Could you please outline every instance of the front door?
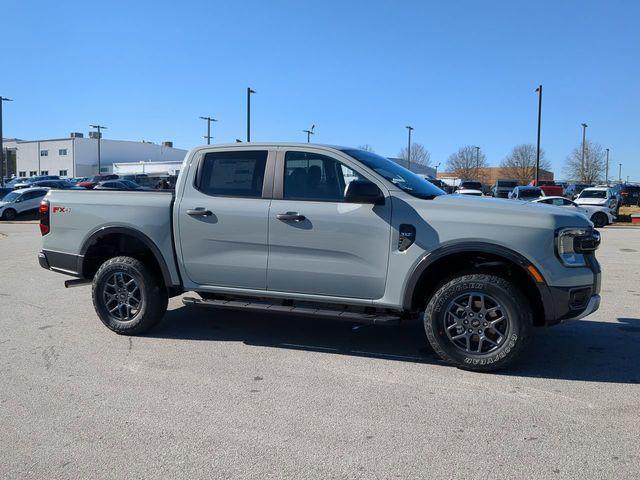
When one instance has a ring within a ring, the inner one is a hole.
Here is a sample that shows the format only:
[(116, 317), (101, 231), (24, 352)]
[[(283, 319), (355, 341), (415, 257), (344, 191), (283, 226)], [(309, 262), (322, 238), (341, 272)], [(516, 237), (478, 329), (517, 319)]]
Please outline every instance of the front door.
[(280, 151), (276, 165), (274, 195), (269, 212), (269, 259), (267, 279), (267, 290), (367, 299), (382, 298), (385, 290), (391, 231), (390, 223), (391, 207), (389, 196), (383, 205), (344, 203), (345, 184), (354, 179), (371, 180), (357, 170), (357, 163), (317, 153), (310, 149), (301, 149)]
[(178, 219), (181, 253), (185, 272), (189, 280), (198, 286), (220, 286), (264, 290), (266, 286), (267, 250), (267, 224), (270, 199), (262, 196), (269, 153), (268, 149), (244, 150), (233, 149), (226, 151), (216, 150), (202, 155), (197, 165), (192, 165), (188, 172), (183, 196), (178, 207)]

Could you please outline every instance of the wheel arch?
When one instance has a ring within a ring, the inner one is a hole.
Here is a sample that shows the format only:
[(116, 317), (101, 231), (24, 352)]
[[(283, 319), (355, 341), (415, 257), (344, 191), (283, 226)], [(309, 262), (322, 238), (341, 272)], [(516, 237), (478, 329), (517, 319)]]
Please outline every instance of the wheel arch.
[(531, 303), (534, 316), (534, 324), (543, 325), (547, 323), (547, 319), (553, 318), (554, 313), (546, 310), (544, 305), (551, 305), (549, 298), (550, 294), (543, 276), (536, 268), (535, 270), (542, 278), (542, 282), (538, 282), (527, 268), (534, 265), (526, 257), (504, 246), (490, 243), (474, 241), (463, 241), (444, 245), (422, 257), (414, 268), (405, 284), (403, 295), (403, 306), (404, 310), (416, 312), (424, 308), (428, 299), (438, 286), (458, 272), (479, 268), (500, 273), (514, 279)]
[(131, 227), (119, 226), (102, 227), (89, 235), (83, 243), (80, 253), (80, 259), (79, 271), (83, 278), (92, 278), (102, 262), (107, 258), (120, 255), (130, 255), (143, 261), (162, 276), (163, 284), (168, 288), (174, 287), (169, 269), (159, 248), (147, 235)]

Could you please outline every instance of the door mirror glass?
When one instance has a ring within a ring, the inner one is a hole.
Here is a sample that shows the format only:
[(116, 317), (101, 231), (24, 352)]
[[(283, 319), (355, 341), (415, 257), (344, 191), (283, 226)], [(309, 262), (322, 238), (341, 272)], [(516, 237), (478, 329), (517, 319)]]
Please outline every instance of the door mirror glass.
[(372, 182), (365, 180), (353, 180), (346, 186), (345, 198), (345, 202), (354, 203), (368, 203), (377, 205), (381, 205), (385, 202), (384, 197), (380, 189)]

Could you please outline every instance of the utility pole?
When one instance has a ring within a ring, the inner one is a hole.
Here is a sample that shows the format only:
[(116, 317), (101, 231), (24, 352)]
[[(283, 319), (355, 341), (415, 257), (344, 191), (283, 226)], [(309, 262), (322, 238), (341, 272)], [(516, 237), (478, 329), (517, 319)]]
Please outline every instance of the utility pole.
[[(3, 102), (8, 101), (14, 101), (11, 99), (0, 96), (0, 185), (4, 186), (4, 172), (5, 156), (5, 152), (3, 144), (3, 125), (2, 108)], [(8, 164), (7, 166), (7, 174), (8, 172)]]
[(622, 163), (619, 163), (619, 183), (622, 183), (621, 169)]
[(476, 149), (476, 176), (478, 181), (480, 180), (479, 167), (479, 153), (480, 147), (478, 146), (473, 147)]
[(606, 159), (605, 178), (605, 184), (608, 186), (609, 163), (609, 148), (606, 148)]
[(101, 129), (107, 129), (107, 127), (106, 126), (96, 125), (90, 125), (91, 128), (93, 128), (97, 129), (98, 143), (97, 153), (98, 167), (98, 175), (102, 174), (101, 173)]
[(581, 165), (581, 181), (584, 182), (585, 180), (585, 159), (586, 137), (586, 129), (588, 125), (586, 123), (582, 123), (581, 125), (583, 130), (582, 143)]
[(536, 161), (535, 177), (536, 185), (540, 184), (539, 183), (540, 157), (540, 147), (541, 125), (541, 121), (542, 99), (542, 85), (538, 85), (540, 86), (535, 90), (538, 92), (538, 113), (537, 136)]
[(255, 94), (256, 92), (249, 87), (247, 87), (247, 142), (250, 142), (250, 130), (251, 110), (251, 94)]
[(408, 137), (407, 158), (407, 169), (410, 170), (411, 164), (411, 140), (412, 130), (414, 130), (415, 129), (411, 126), (404, 127), (408, 129)]
[(441, 164), (441, 162), (439, 162), (435, 167), (435, 177), (437, 180), (437, 173), (438, 169)]
[(208, 121), (207, 122), (207, 135), (203, 137), (207, 140), (207, 145), (210, 145), (211, 135), (211, 122), (216, 122), (217, 120), (209, 116), (205, 117), (202, 116), (198, 118)]
[(315, 124), (313, 124), (309, 130), (303, 130), (303, 132), (307, 134), (307, 143), (310, 143), (310, 136), (315, 134), (314, 133)]

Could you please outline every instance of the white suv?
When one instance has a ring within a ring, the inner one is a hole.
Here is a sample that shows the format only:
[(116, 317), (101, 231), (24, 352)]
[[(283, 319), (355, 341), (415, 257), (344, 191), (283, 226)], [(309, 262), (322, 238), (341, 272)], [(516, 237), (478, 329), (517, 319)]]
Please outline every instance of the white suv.
[(28, 211), (38, 209), (41, 201), (50, 190), (47, 188), (24, 188), (26, 189), (16, 190), (9, 193), (0, 201), (0, 219), (5, 220), (13, 220), (19, 214)]

